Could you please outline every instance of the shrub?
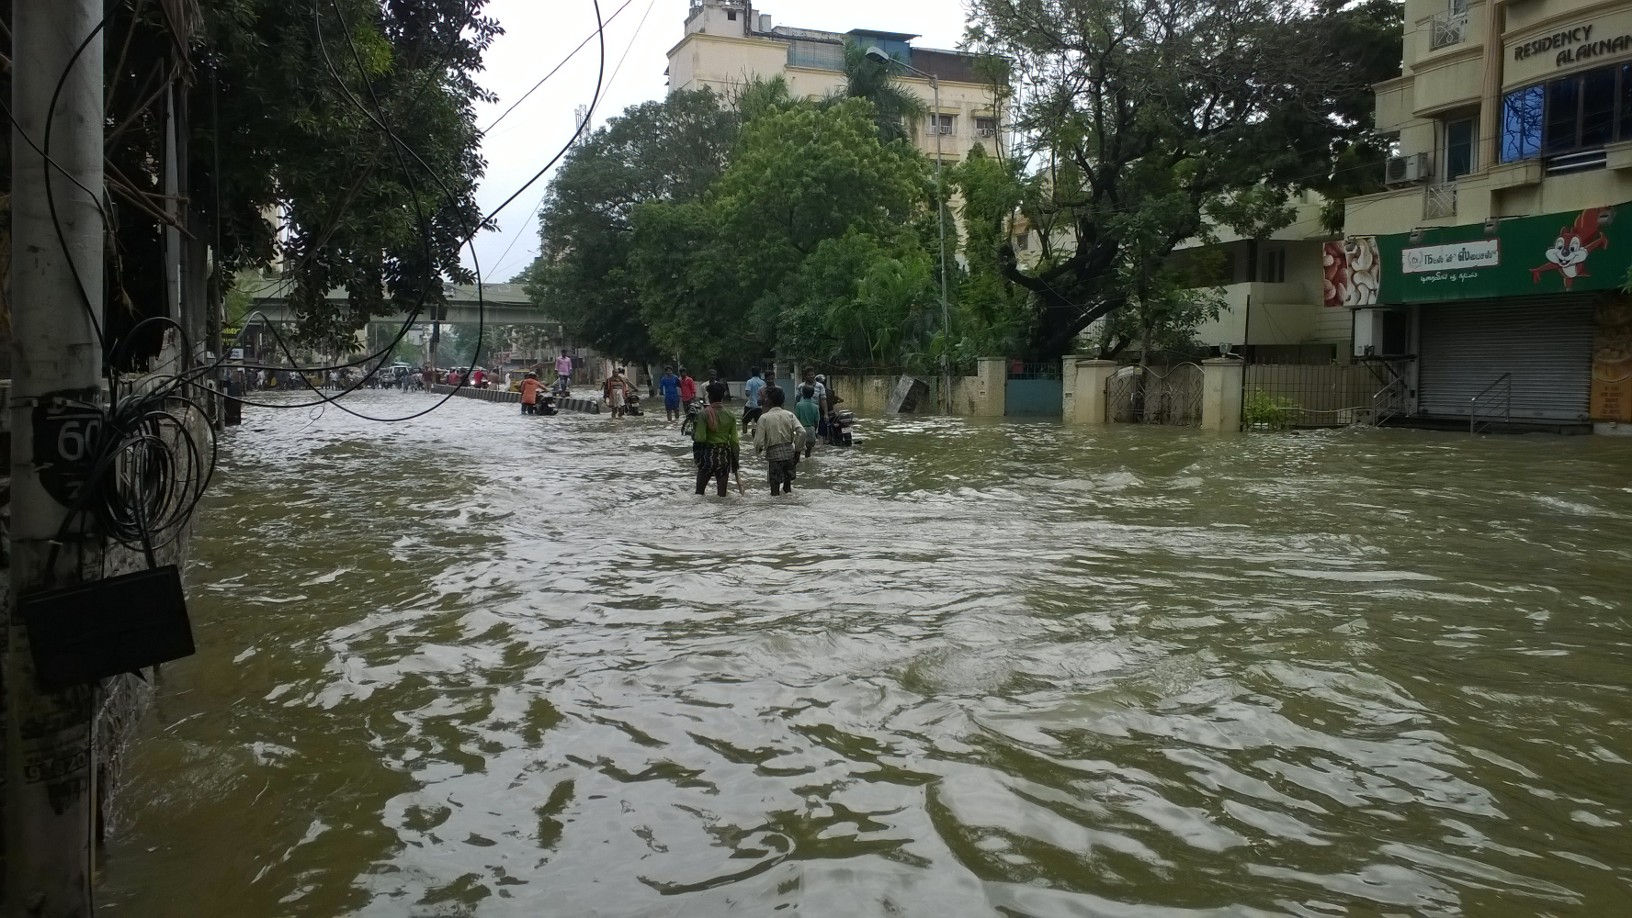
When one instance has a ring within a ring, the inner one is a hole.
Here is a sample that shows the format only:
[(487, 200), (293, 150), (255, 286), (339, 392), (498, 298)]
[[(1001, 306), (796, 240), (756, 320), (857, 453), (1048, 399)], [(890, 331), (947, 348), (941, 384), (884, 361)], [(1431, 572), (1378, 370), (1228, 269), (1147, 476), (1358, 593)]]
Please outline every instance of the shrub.
[(1289, 398), (1269, 394), (1260, 389), (1254, 389), (1243, 401), (1243, 425), (1246, 430), (1285, 430), (1291, 427), (1299, 406)]

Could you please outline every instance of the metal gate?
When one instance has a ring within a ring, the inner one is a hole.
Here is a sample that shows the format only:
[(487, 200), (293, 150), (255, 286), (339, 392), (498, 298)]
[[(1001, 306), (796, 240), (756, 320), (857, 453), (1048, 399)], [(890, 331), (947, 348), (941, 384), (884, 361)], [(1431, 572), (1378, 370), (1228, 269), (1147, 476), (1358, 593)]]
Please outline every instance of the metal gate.
[(1005, 386), (1005, 416), (1016, 416), (1061, 418), (1063, 411), (1063, 387), (1060, 362), (1025, 364), (1017, 361), (1011, 364)]
[(1419, 414), (1440, 417), (1468, 417), (1475, 400), (1506, 399), (1509, 404), (1496, 406), (1497, 415), (1509, 408), (1511, 418), (1554, 421), (1586, 421), (1589, 409), (1595, 297), (1526, 298), (1521, 306), (1493, 301), (1423, 306), (1420, 313), (1419, 378)]
[(1202, 412), (1203, 368), (1197, 363), (1184, 363), (1164, 368), (1130, 366), (1121, 368), (1106, 381), (1106, 400), (1107, 420), (1116, 423), (1148, 423), (1181, 426), (1200, 426)]

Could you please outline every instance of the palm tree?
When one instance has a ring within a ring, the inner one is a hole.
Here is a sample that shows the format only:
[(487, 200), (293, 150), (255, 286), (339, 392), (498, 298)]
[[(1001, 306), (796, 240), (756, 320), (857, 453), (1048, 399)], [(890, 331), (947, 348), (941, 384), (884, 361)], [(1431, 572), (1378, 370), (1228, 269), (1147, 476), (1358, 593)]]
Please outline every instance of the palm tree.
[(853, 41), (846, 40), (844, 51), (845, 88), (834, 98), (862, 98), (871, 101), (875, 110), (875, 120), (881, 141), (907, 140), (916, 136), (919, 122), (928, 114), (928, 107), (896, 78), (887, 65), (868, 57), (865, 48)]

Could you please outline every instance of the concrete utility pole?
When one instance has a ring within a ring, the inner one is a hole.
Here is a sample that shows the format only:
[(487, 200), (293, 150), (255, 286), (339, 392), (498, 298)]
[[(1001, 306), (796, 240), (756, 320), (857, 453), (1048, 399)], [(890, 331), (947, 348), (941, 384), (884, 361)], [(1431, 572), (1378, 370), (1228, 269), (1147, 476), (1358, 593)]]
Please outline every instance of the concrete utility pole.
[[(90, 914), (92, 804), (90, 744), (92, 692), (89, 686), (49, 694), (38, 689), (26, 631), (16, 614), (17, 597), (25, 592), (79, 581), (80, 551), (72, 541), (64, 545), (57, 571), (46, 570), (50, 546), (67, 516), (74, 471), (81, 470), (98, 422), (87, 413), (57, 410), (58, 398), (100, 404), (101, 351), (85, 301), (100, 311), (103, 295), (103, 226), (95, 197), (103, 187), (103, 81), (102, 0), (14, 0), (12, 21), (13, 79), (11, 106), (22, 134), (43, 147), (49, 121), (51, 168), (13, 128), (11, 293), (13, 366), (10, 525), (10, 585), (5, 632), (5, 915), (81, 916)], [(57, 239), (45, 194), (49, 179), (67, 252)], [(67, 73), (54, 113), (48, 110), (56, 82)]]

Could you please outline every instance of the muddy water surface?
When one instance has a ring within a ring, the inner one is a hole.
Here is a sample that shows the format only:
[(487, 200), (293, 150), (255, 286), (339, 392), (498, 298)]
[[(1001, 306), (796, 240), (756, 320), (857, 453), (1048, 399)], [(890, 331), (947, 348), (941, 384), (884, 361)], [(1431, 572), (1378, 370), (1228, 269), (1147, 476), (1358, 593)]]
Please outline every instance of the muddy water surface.
[[(1632, 899), (1632, 442), (1358, 431), (1220, 438), (1164, 429), (1071, 430), (1052, 425), (929, 419), (864, 422), (857, 450), (816, 456), (791, 500), (691, 497), (688, 446), (657, 419), (520, 418), (512, 406), (459, 400), (423, 420), (384, 426), (329, 412), (249, 410), (245, 427), (228, 433), (220, 477), (203, 511), (188, 579), (199, 655), (169, 667), (127, 764), (100, 900), (123, 915), (722, 915), (796, 909), (814, 915), (1471, 914), (1615, 914)], [(428, 396), (372, 392), (350, 403), (380, 412), (423, 406)]]

